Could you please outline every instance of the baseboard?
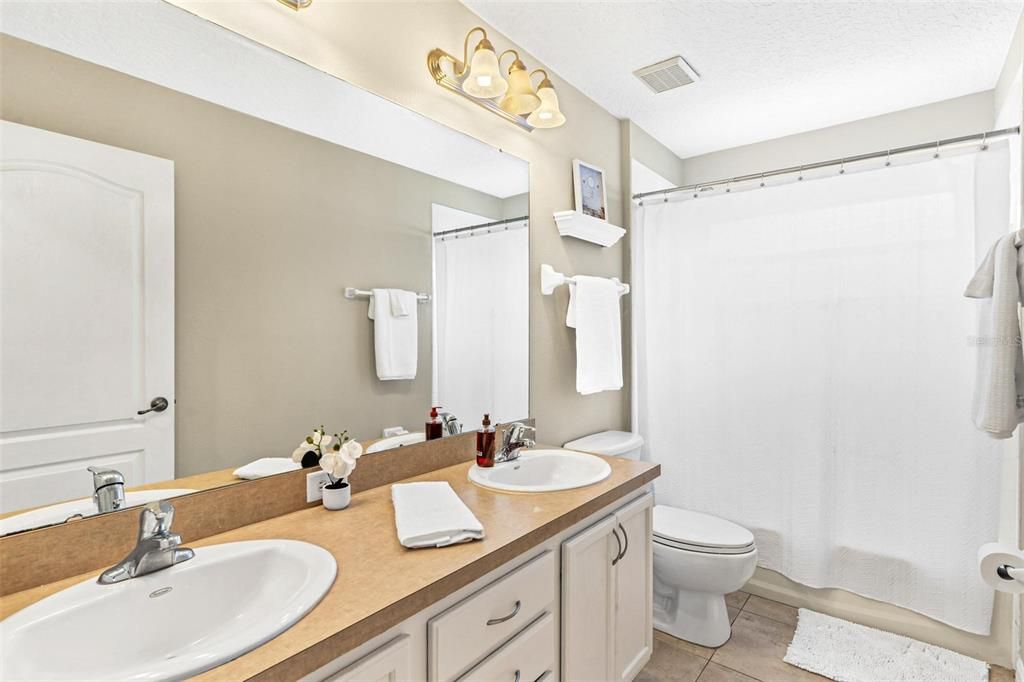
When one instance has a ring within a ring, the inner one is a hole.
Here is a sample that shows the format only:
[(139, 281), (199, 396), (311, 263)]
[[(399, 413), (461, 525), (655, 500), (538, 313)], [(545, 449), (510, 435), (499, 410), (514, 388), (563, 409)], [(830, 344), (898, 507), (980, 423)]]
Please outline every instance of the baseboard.
[(1024, 682), (1024, 662), (1021, 658), (1017, 658), (1015, 668), (1015, 682)]

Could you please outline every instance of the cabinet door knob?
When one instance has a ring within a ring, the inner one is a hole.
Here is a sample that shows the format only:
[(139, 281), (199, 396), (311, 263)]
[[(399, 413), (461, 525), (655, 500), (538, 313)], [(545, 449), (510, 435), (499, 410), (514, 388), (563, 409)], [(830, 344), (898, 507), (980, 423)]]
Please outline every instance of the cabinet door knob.
[(147, 409), (141, 410), (136, 413), (139, 415), (143, 415), (152, 412), (162, 412), (168, 408), (169, 404), (168, 400), (163, 397), (155, 397), (150, 403), (150, 407)]
[(500, 624), (508, 621), (517, 615), (521, 607), (521, 603), (518, 599), (515, 603), (514, 608), (512, 612), (506, 616), (489, 620), (485, 623), (489, 626)]
[(613, 527), (612, 532), (616, 540), (618, 549), (615, 557), (611, 563), (613, 566), (616, 565), (621, 558), (623, 554), (623, 545), (617, 530)]

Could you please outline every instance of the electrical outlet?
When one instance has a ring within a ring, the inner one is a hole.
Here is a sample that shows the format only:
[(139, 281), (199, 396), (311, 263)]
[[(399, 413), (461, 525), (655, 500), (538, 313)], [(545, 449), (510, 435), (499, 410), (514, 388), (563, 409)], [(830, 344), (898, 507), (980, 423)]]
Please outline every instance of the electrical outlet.
[(323, 471), (318, 471), (307, 474), (306, 480), (306, 492), (307, 504), (321, 500), (323, 496), (322, 488), (329, 483), (328, 474)]

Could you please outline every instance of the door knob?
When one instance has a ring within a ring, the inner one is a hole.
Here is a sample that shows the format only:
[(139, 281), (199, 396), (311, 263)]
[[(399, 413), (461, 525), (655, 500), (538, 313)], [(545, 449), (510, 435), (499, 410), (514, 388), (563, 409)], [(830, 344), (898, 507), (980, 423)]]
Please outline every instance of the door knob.
[(147, 409), (138, 411), (137, 414), (142, 415), (152, 412), (162, 412), (168, 408), (169, 404), (168, 400), (163, 397), (155, 397), (150, 403), (150, 407)]

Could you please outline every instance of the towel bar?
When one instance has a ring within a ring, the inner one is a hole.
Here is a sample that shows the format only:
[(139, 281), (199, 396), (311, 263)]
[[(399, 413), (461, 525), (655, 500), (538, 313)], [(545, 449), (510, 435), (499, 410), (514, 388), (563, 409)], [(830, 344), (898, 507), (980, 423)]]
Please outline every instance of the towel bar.
[[(544, 295), (551, 295), (557, 287), (565, 284), (574, 285), (575, 281), (574, 277), (568, 277), (562, 273), (555, 271), (549, 264), (541, 264), (541, 293)], [(630, 293), (630, 285), (622, 282), (617, 278), (614, 277), (610, 279), (619, 286), (621, 296)]]
[[(372, 292), (368, 290), (363, 290), (352, 287), (346, 287), (344, 291), (344, 295), (346, 299), (369, 298), (372, 294)], [(424, 293), (417, 293), (416, 295), (418, 303), (427, 303), (431, 301), (431, 295)]]

